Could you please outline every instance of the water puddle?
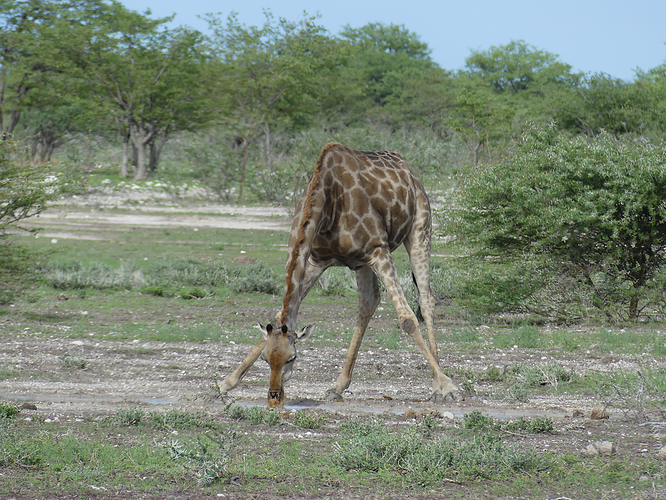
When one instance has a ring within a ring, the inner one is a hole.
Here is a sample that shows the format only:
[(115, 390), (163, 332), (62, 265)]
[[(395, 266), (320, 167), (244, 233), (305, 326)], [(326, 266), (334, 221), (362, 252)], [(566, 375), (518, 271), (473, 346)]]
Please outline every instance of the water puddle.
[(174, 403), (175, 402), (169, 400), (153, 399), (142, 399), (141, 402), (154, 405), (169, 405)]

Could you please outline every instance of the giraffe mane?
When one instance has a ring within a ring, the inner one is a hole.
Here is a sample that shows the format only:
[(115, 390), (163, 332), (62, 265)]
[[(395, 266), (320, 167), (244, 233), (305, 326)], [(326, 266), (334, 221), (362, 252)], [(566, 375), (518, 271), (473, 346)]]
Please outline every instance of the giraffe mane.
[(281, 317), (281, 321), (283, 325), (285, 324), (289, 308), (289, 302), (294, 289), (293, 274), (299, 254), (305, 238), (305, 229), (311, 218), (314, 199), (313, 195), (319, 185), (321, 165), (326, 154), (332, 147), (341, 145), (338, 143), (329, 143), (323, 149), (317, 161), (316, 166), (308, 186), (307, 196), (303, 206), (303, 211), (296, 240), (294, 246), (291, 250), (292, 252), (286, 274), (286, 286)]

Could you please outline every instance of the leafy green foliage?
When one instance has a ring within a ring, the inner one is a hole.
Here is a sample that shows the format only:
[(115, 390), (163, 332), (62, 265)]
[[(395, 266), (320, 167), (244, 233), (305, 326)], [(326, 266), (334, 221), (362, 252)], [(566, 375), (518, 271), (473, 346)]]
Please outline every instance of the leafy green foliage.
[(153, 411), (148, 414), (146, 421), (158, 429), (171, 431), (176, 430), (199, 428), (216, 428), (216, 424), (212, 418), (203, 412), (193, 412), (177, 409), (173, 409), (163, 412)]
[(529, 418), (521, 417), (517, 420), (508, 422), (504, 422), (482, 414), (480, 411), (475, 410), (463, 416), (463, 428), (467, 430), (476, 431), (485, 431), (489, 432), (496, 431), (501, 432), (502, 430), (515, 431), (525, 431), (536, 434), (544, 433), (549, 434), (554, 432), (554, 425), (552, 419), (548, 417), (539, 417)]
[(507, 91), (515, 93), (528, 90), (534, 91), (547, 84), (556, 85), (567, 85), (576, 79), (577, 75), (572, 74), (570, 65), (560, 62), (555, 55), (538, 49), (521, 40), (515, 40), (503, 46), (493, 46), (483, 51), (474, 51), (466, 60), (466, 65), (471, 73), (478, 76), (490, 84), (493, 90), (500, 92)]
[(335, 465), (344, 469), (371, 472), (401, 470), (419, 483), (425, 485), (436, 483), (444, 478), (454, 478), (461, 481), (473, 480), (479, 478), (490, 479), (509, 472), (528, 472), (542, 470), (550, 465), (547, 457), (538, 454), (532, 449), (522, 450), (516, 446), (506, 446), (498, 434), (487, 432), (478, 432), (470, 439), (462, 439), (445, 436), (435, 439), (430, 436), (424, 436), (416, 427), (398, 432), (392, 432), (379, 421), (352, 421), (343, 427), (344, 439), (338, 442), (336, 452), (332, 459)]
[(283, 280), (271, 267), (264, 263), (260, 263), (238, 268), (232, 271), (229, 281), (229, 285), (232, 290), (238, 292), (257, 292), (273, 294), (278, 294), (282, 292), (283, 288)]
[(64, 355), (59, 357), (59, 359), (63, 368), (68, 369), (83, 370), (88, 366), (88, 362), (85, 360), (79, 358), (75, 358), (69, 355)]
[(518, 363), (512, 366), (510, 370), (512, 374), (516, 376), (517, 380), (509, 389), (509, 393), (519, 401), (528, 401), (530, 395), (535, 388), (546, 386), (557, 388), (561, 382), (572, 382), (575, 378), (575, 374), (553, 361), (544, 366), (528, 366), (522, 363)]
[(325, 414), (320, 414), (304, 410), (301, 410), (294, 413), (293, 418), (293, 422), (296, 426), (307, 429), (314, 429), (312, 430), (321, 429), (325, 425), (327, 418)]
[(417, 34), (409, 31), (402, 25), (375, 23), (370, 23), (360, 28), (352, 28), (348, 25), (341, 31), (341, 38), (349, 40), (356, 49), (352, 67), (359, 75), (360, 81), (367, 86), (367, 92), (373, 104), (383, 104), (393, 93), (392, 83), (407, 75), (425, 74), (428, 70), (434, 66), (430, 58), (430, 50), (426, 44), (420, 40)]
[(145, 413), (141, 408), (135, 407), (131, 407), (129, 408), (122, 408), (117, 410), (115, 416), (116, 420), (120, 425), (129, 426), (138, 426), (142, 421), (144, 417)]
[(21, 409), (20, 405), (16, 404), (17, 403), (0, 402), (0, 419), (9, 419), (13, 418), (20, 413)]
[(46, 207), (46, 203), (58, 194), (59, 186), (58, 178), (47, 168), (24, 163), (19, 157), (20, 153), (19, 144), (4, 137), (0, 137), (0, 201), (0, 238), (4, 237), (8, 227), (24, 219), (38, 214)]
[(506, 430), (513, 431), (519, 430), (522, 431), (526, 431), (537, 434), (550, 434), (554, 432), (554, 427), (552, 419), (548, 417), (535, 417), (531, 419), (521, 417), (514, 422), (510, 422), (505, 426)]
[(596, 293), (599, 308), (615, 302), (594, 281), (609, 279), (623, 289), (629, 318), (636, 318), (640, 314), (639, 301), (644, 289), (664, 264), (666, 244), (666, 172), (663, 168), (666, 158), (665, 150), (645, 143), (625, 143), (604, 135), (592, 141), (568, 138), (560, 134), (552, 126), (545, 129), (532, 127), (505, 161), (481, 167), (467, 182), (459, 197), (460, 208), (455, 210), (456, 234), (496, 255), (506, 255), (521, 259), (526, 255), (547, 255), (560, 265), (561, 271), (579, 274)]
[(199, 484), (203, 486), (209, 486), (217, 482), (228, 479), (228, 466), (232, 462), (238, 439), (237, 435), (233, 432), (229, 433), (201, 434), (189, 443), (184, 444), (179, 440), (173, 440), (166, 445), (173, 460), (184, 462), (187, 468), (193, 471)]

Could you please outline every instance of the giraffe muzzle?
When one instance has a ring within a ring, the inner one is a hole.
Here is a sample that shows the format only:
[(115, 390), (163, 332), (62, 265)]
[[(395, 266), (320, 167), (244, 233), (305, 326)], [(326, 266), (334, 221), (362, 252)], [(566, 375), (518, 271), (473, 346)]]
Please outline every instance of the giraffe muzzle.
[(276, 390), (278, 391), (270, 390), (268, 391), (268, 395), (267, 406), (270, 407), (284, 406), (285, 394), (283, 389)]

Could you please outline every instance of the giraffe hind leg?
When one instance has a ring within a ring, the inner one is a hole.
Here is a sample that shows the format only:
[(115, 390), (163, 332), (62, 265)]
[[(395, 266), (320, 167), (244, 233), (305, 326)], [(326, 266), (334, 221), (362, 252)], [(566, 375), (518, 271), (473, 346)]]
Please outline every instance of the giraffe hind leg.
[[(418, 320), (408, 304), (403, 291), (399, 283), (397, 269), (389, 251), (386, 249), (378, 255), (372, 267), (383, 282), (390, 294), (396, 309), (401, 328), (412, 337), (428, 362), (433, 371), (433, 392), (431, 399), (438, 401), (443, 401), (449, 396), (455, 399), (455, 395), (459, 390), (452, 380), (444, 374), (438, 364), (437, 360), (426, 344), (419, 329)], [(434, 345), (434, 330), (432, 336), (432, 345)]]

